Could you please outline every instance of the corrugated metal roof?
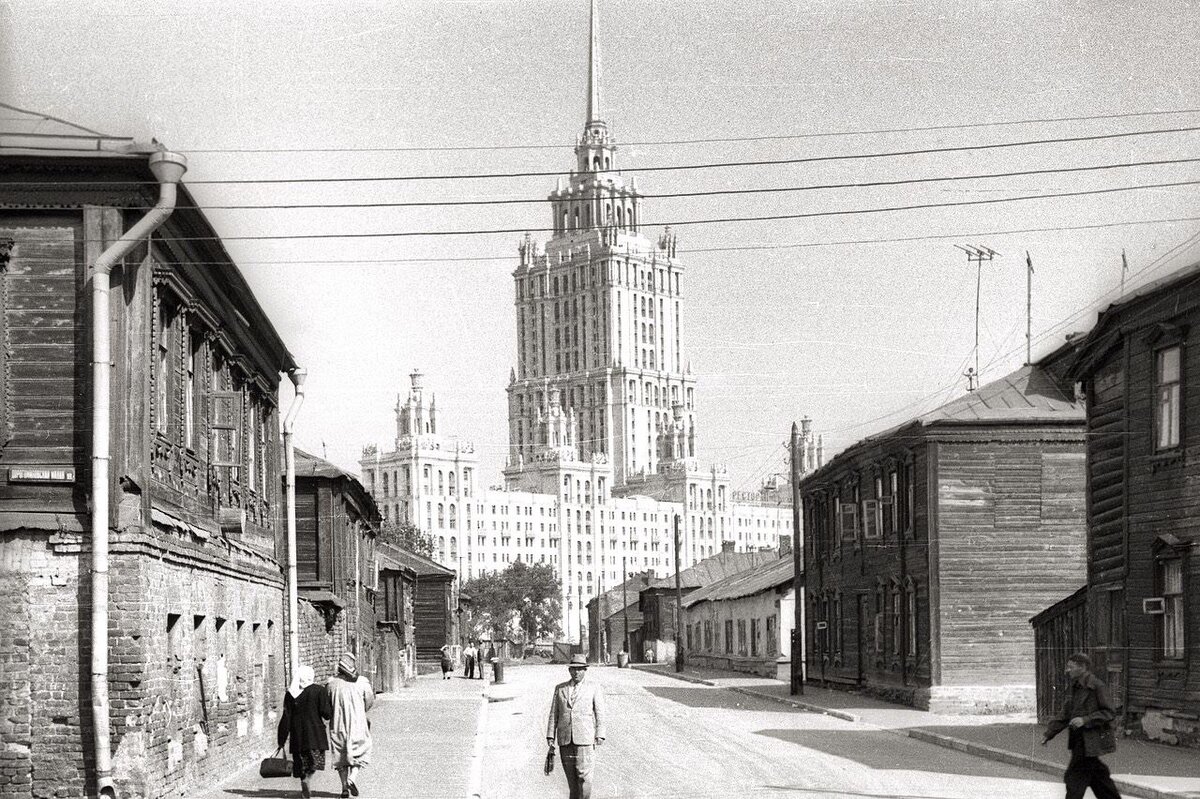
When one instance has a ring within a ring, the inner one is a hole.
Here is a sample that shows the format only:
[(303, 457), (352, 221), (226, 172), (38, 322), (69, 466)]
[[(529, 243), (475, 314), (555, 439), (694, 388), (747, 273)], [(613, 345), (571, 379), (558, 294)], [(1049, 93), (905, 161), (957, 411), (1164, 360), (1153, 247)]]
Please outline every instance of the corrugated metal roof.
[(704, 601), (712, 601), (733, 599), (754, 595), (784, 585), (791, 584), (794, 578), (794, 558), (790, 552), (774, 561), (762, 566), (732, 575), (691, 593), (685, 597), (682, 604), (686, 608)]
[(436, 575), (443, 576), (456, 574), (453, 569), (441, 565), (432, 560), (400, 548), (392, 544), (384, 543), (377, 543), (377, 550), (402, 565), (411, 568), (419, 576), (427, 576)]
[[(777, 555), (773, 550), (765, 551), (743, 552), (722, 551), (680, 572), (680, 588), (685, 589), (696, 589), (741, 572), (755, 568), (776, 559)], [(675, 587), (675, 576), (673, 574), (650, 583), (649, 589)]]
[(944, 424), (960, 424), (1011, 425), (1057, 423), (1082, 425), (1087, 417), (1084, 405), (1065, 393), (1050, 373), (1038, 364), (1025, 366), (972, 392), (963, 395), (932, 410), (862, 439), (838, 453), (821, 467), (804, 478), (803, 483), (832, 471), (837, 463), (867, 444), (886, 439), (906, 428)]

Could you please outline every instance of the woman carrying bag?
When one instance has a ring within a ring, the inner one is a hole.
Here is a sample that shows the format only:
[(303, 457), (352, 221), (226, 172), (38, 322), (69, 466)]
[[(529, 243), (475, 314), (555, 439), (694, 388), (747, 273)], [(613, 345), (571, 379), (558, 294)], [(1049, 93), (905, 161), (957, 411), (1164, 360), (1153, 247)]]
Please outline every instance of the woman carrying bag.
[(325, 724), (332, 716), (332, 703), (328, 689), (322, 685), (314, 684), (314, 670), (309, 666), (303, 665), (298, 667), (296, 676), (284, 697), (283, 712), (278, 728), (277, 739), (280, 749), (288, 742), (292, 761), (292, 776), (300, 779), (302, 797), (311, 797), (309, 781), (314, 773), (325, 768), (326, 751), (330, 749)]

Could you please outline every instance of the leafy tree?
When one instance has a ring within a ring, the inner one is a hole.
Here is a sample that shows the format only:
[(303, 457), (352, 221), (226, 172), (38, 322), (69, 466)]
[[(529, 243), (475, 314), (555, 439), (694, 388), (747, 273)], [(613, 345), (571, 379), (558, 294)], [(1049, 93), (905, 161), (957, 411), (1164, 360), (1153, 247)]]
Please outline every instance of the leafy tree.
[(547, 564), (529, 565), (522, 561), (516, 561), (503, 571), (482, 575), (463, 585), (462, 589), (472, 600), (472, 625), (476, 634), (489, 633), (493, 637), (504, 637), (514, 627), (521, 629), (527, 640), (535, 640), (545, 635), (558, 635), (561, 615), (561, 587), (553, 568)]
[(434, 539), (431, 534), (426, 533), (416, 526), (408, 522), (397, 523), (389, 521), (385, 521), (381, 523), (379, 536), (382, 541), (399, 547), (407, 551), (432, 559), (435, 551)]

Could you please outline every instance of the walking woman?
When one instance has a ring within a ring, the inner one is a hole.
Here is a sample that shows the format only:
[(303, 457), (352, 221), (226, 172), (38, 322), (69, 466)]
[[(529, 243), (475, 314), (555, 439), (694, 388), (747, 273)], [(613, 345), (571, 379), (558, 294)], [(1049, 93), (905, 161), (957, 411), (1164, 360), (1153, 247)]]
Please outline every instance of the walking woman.
[(451, 679), (452, 675), (453, 665), (449, 645), (443, 645), (440, 650), (440, 665), (444, 680)]
[(332, 706), (332, 717), (330, 727), (330, 740), (334, 763), (342, 783), (341, 797), (359, 796), (357, 780), (362, 769), (369, 764), (372, 747), (372, 742), (367, 713), (374, 701), (374, 692), (367, 678), (357, 675), (355, 656), (347, 651), (342, 657), (338, 666), (338, 674), (328, 683)]
[(325, 755), (329, 745), (324, 722), (332, 717), (331, 697), (325, 686), (314, 684), (314, 671), (311, 666), (301, 665), (297, 669), (295, 677), (284, 698), (283, 713), (278, 726), (277, 739), (280, 749), (288, 742), (292, 761), (293, 776), (300, 778), (302, 797), (311, 797), (309, 782), (314, 773), (325, 768)]

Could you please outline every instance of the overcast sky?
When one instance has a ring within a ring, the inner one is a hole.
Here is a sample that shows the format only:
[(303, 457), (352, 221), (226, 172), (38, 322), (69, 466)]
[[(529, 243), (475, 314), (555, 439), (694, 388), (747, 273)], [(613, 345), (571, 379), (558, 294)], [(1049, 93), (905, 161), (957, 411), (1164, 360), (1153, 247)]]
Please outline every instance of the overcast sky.
[[(336, 238), (333, 234), (545, 228), (551, 220), (545, 203), (423, 208), (220, 209), (216, 206), (546, 198), (554, 177), (265, 185), (204, 184), (199, 181), (569, 170), (585, 111), (588, 2), (189, 3), (0, 1), (0, 100), (115, 134), (151, 136), (189, 155), (188, 181), (292, 352), (309, 371), (309, 398), (296, 428), (299, 445), (354, 469), (364, 444), (392, 444), (395, 400), (418, 365), (437, 395), (444, 431), (474, 439), (491, 483), (507, 455), (505, 384), (516, 357), (511, 278), (518, 234)], [(676, 225), (685, 272), (684, 344), (698, 381), (699, 456), (729, 464), (735, 487), (750, 488), (763, 473), (778, 469), (790, 421), (808, 414), (831, 452), (963, 392), (973, 349), (975, 274), (954, 244), (986, 244), (1002, 255), (984, 269), (980, 357), (986, 383), (1024, 362), (1026, 249), (1035, 263), (1034, 354), (1048, 352), (1116, 296), (1124, 248), (1134, 285), (1200, 259), (1198, 185), (949, 207), (945, 204), (1200, 180), (1197, 164), (1176, 164), (898, 185), (646, 200), (644, 216), (655, 238), (662, 223), (753, 216), (803, 215), (917, 205), (944, 207), (768, 221)], [(1200, 108), (1195, 2), (660, 2), (601, 0), (602, 114), (620, 143), (619, 162), (628, 175), (648, 167), (941, 148), (1200, 126), (1200, 113), (1153, 114)], [(637, 185), (646, 194), (791, 187), (1116, 165), (1197, 157), (1196, 131), (996, 149), (744, 168), (642, 172)], [(1124, 114), (1123, 118), (945, 127)], [(260, 240), (238, 237), (319, 234), (329, 238)]]

